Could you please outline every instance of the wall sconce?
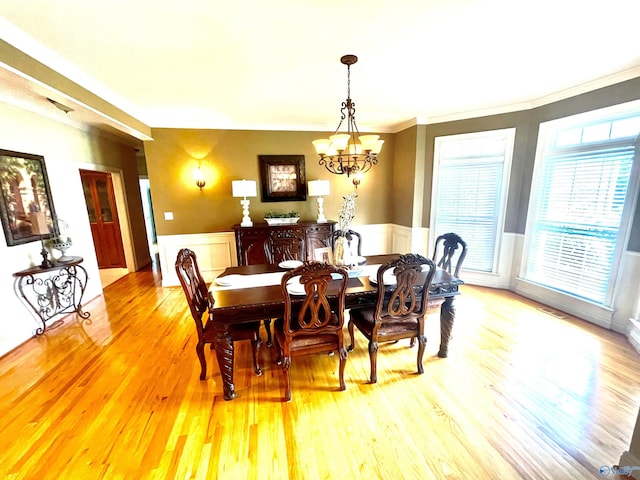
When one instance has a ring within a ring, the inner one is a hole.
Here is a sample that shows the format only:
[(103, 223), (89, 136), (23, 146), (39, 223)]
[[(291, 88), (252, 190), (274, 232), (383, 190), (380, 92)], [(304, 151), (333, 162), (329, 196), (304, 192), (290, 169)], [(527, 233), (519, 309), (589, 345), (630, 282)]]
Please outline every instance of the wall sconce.
[(323, 196), (326, 196), (330, 194), (330, 184), (329, 180), (316, 180), (308, 182), (308, 188), (309, 196), (313, 196), (317, 197), (318, 213), (317, 223), (323, 223), (327, 222), (323, 209), (323, 205), (324, 201)]
[(249, 181), (242, 179), (244, 180), (236, 180), (232, 181), (232, 197), (241, 197), (244, 199), (240, 201), (242, 207), (243, 215), (242, 221), (240, 224), (241, 227), (250, 227), (254, 225), (249, 215), (249, 208), (250, 200), (247, 200), (247, 197), (257, 197), (257, 190), (256, 181)]
[(202, 171), (201, 166), (200, 164), (194, 172), (194, 177), (196, 184), (201, 191), (206, 184), (206, 180), (205, 182), (204, 177)]

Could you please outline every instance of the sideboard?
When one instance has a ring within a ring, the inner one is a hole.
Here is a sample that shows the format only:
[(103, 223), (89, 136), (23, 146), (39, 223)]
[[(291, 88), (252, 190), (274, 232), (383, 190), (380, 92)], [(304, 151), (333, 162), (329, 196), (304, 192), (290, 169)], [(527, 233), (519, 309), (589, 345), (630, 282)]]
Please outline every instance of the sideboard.
[(269, 225), (265, 222), (254, 223), (253, 227), (242, 227), (237, 223), (234, 227), (238, 265), (252, 265), (268, 263), (266, 257), (265, 246), (271, 236), (296, 236), (304, 239), (306, 254), (306, 260), (314, 259), (314, 249), (330, 246), (330, 238), (335, 222), (331, 221), (320, 223), (309, 221), (299, 221), (295, 224), (283, 225)]

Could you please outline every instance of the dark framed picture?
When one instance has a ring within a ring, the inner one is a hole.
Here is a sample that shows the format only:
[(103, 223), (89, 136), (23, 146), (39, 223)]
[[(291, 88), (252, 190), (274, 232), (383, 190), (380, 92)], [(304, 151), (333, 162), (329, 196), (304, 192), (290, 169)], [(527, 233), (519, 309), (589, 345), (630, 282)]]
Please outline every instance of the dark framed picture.
[(261, 197), (263, 202), (294, 201), (306, 201), (306, 187), (304, 155), (258, 155), (260, 167), (261, 187)]
[(16, 152), (0, 149), (0, 188), (1, 192), (0, 205), (0, 214), (7, 245), (12, 246), (40, 240), (44, 238), (50, 238), (50, 234), (41, 236), (33, 232), (31, 214), (38, 212), (44, 212), (49, 231), (53, 232), (53, 219), (56, 219), (44, 160), (44, 156)]

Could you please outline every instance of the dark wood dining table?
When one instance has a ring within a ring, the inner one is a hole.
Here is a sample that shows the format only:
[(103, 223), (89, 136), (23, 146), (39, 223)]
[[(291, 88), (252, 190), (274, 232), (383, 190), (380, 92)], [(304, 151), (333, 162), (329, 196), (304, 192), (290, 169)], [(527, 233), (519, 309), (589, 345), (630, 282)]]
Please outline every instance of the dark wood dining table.
[[(214, 302), (211, 320), (216, 331), (215, 351), (223, 382), (224, 400), (232, 400), (236, 395), (233, 379), (234, 367), (234, 348), (229, 331), (230, 325), (281, 317), (284, 313), (284, 301), (280, 284), (255, 287), (218, 288), (215, 282), (210, 286), (210, 294)], [(440, 321), (441, 339), (438, 357), (447, 358), (450, 337), (455, 317), (454, 298), (460, 294), (459, 287), (464, 282), (438, 267), (432, 281), (429, 293), (429, 301), (444, 298), (440, 311)], [(346, 309), (376, 305), (378, 286), (365, 275), (349, 279), (346, 295)], [(276, 264), (227, 267), (220, 277), (231, 275), (254, 275), (285, 271)], [(397, 258), (398, 254), (366, 256), (366, 265), (380, 265)]]

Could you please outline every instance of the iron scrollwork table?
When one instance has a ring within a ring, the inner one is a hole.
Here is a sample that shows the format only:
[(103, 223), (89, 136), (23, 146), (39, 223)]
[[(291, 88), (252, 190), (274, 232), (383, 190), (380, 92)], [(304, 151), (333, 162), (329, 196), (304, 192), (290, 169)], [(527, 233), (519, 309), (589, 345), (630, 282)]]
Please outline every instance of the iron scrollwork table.
[(53, 261), (52, 267), (43, 268), (36, 266), (14, 273), (15, 281), (14, 286), (16, 294), (35, 315), (40, 324), (35, 331), (35, 335), (42, 335), (47, 328), (51, 328), (62, 323), (61, 318), (48, 326), (47, 322), (59, 314), (75, 313), (84, 319), (89, 318), (90, 312), (82, 311), (82, 301), (88, 278), (87, 272), (81, 264), (83, 261), (83, 257), (71, 257), (70, 261), (62, 262)]

